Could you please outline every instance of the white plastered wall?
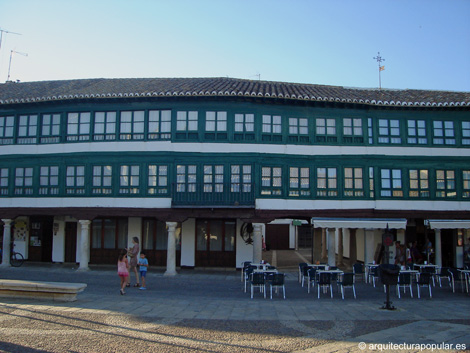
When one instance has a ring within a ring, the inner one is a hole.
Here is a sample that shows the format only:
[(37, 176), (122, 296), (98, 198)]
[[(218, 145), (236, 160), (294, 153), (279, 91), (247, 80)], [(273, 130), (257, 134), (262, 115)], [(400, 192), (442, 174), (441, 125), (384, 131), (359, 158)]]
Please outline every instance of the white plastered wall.
[[(236, 233), (236, 268), (240, 268), (242, 267), (242, 263), (246, 261), (253, 261), (253, 244), (246, 244), (244, 240), (241, 238), (240, 233), (241, 226), (243, 225), (243, 221), (237, 220)], [(264, 226), (263, 224), (263, 228), (264, 230)]]

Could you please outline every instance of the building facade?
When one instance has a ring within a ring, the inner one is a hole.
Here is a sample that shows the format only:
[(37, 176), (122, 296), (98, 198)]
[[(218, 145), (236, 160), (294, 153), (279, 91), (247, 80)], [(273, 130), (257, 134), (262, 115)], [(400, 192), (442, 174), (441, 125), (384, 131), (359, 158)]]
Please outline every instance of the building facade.
[[(309, 241), (316, 251), (327, 242), (329, 263), (334, 263), (335, 253), (363, 261), (371, 261), (385, 227), (393, 229), (393, 238), (408, 243), (416, 240), (423, 244), (427, 235), (435, 247), (435, 262), (454, 266), (460, 265), (470, 226), (470, 93), (408, 90), (378, 90), (220, 78), (189, 79), (104, 79), (0, 84), (0, 207), (4, 251), (12, 238), (16, 249), (31, 261), (78, 262), (84, 270), (91, 263), (115, 263), (119, 249), (127, 247), (133, 236), (137, 236), (152, 265), (167, 266), (167, 273), (174, 274), (176, 266), (199, 267), (240, 267), (243, 261), (261, 259), (262, 236), (270, 248), (285, 247), (292, 248)], [(293, 226), (292, 220), (301, 220), (304, 226)]]

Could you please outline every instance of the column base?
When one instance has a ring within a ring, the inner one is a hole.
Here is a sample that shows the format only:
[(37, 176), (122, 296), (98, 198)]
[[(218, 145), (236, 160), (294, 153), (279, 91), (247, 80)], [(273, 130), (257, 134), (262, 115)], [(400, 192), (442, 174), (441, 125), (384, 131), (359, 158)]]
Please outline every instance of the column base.
[(11, 264), (7, 263), (2, 263), (1, 265), (0, 263), (0, 268), (4, 268), (11, 267)]
[(81, 266), (76, 270), (81, 272), (84, 271), (90, 271), (90, 268), (87, 266)]
[(164, 276), (175, 276), (179, 274), (175, 271), (165, 271)]

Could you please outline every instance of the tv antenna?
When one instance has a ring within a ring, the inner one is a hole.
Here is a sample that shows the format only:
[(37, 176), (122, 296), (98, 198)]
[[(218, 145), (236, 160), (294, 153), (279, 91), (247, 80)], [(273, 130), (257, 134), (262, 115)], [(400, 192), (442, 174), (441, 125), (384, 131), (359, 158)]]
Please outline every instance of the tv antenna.
[(29, 55), (26, 53), (24, 53), (13, 50), (12, 49), (10, 55), (9, 64), (8, 73), (7, 82), (10, 81), (10, 74), (12, 58), (14, 53), (27, 57)]
[(372, 58), (377, 61), (378, 65), (379, 73), (379, 89), (381, 89), (381, 71), (385, 70), (385, 66), (381, 65), (382, 62), (386, 60), (384, 59), (380, 56), (380, 52), (378, 52), (377, 57)]
[(13, 32), (5, 30), (4, 30), (0, 28), (0, 51), (1, 49), (2, 39), (3, 37), (3, 33), (9, 34), (22, 35), (19, 33)]

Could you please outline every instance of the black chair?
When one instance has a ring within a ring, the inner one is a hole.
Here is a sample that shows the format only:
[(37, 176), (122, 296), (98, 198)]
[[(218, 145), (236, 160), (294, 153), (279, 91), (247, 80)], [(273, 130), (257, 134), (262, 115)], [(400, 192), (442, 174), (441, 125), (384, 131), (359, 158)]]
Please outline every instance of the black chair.
[(254, 292), (254, 288), (259, 288), (262, 293), (264, 294), (264, 298), (266, 298), (266, 281), (265, 274), (262, 272), (252, 272), (250, 281), (251, 287), (251, 299), (253, 299)]
[(418, 298), (420, 298), (420, 287), (428, 287), (430, 298), (432, 298), (432, 292), (431, 285), (432, 277), (431, 273), (428, 272), (424, 272), (419, 274), (418, 280), (416, 284), (417, 284)]
[(400, 288), (403, 288), (404, 292), (405, 294), (407, 286), (410, 290), (411, 299), (412, 297), (413, 299), (412, 284), (412, 274), (410, 273), (399, 273), (397, 287), (396, 285), (398, 298), (401, 298), (400, 293)]
[(244, 272), (247, 267), (251, 265), (251, 262), (249, 261), (244, 261), (246, 262), (242, 262), (241, 277), (241, 281), (244, 281)]
[(430, 273), (431, 275), (433, 286), (435, 286), (435, 282), (434, 278), (436, 273), (436, 267), (432, 266), (424, 266), (426, 267), (422, 267), (420, 272), (423, 273)]
[(350, 287), (348, 288), (352, 288), (354, 296), (355, 300), (356, 299), (355, 282), (355, 274), (353, 273), (345, 273), (340, 276), (340, 280), (338, 282), (341, 288), (342, 299), (344, 300), (344, 289)]
[(247, 288), (247, 282), (249, 282), (251, 277), (251, 275), (256, 268), (257, 268), (256, 266), (252, 266), (250, 265), (244, 269), (244, 291), (246, 294)]
[(369, 284), (371, 281), (371, 277), (372, 279), (372, 280), (374, 288), (376, 287), (375, 283), (376, 279), (378, 279), (379, 276), (378, 271), (378, 266), (374, 266), (369, 269), (368, 278), (369, 276)]
[(464, 291), (464, 287), (465, 283), (462, 278), (461, 274), (457, 269), (453, 268), (448, 268), (448, 272), (451, 274), (452, 286), (453, 291), (455, 294), (455, 288), (456, 284), (460, 284), (462, 288), (462, 292)]
[(438, 282), (440, 287), (442, 288), (442, 280), (447, 278), (449, 286), (452, 287), (452, 276), (450, 272), (449, 271), (449, 267), (442, 267), (436, 271), (435, 276)]
[(283, 298), (286, 299), (285, 290), (285, 274), (281, 273), (273, 273), (268, 276), (268, 281), (270, 288), (270, 299), (272, 299), (273, 286), (276, 290), (276, 294), (278, 291), (278, 289), (282, 288), (283, 292)]
[(359, 276), (361, 277), (363, 281), (365, 280), (364, 267), (362, 263), (357, 263), (353, 264), (353, 273), (355, 274), (355, 278), (357, 278)]
[(318, 296), (318, 300), (320, 297), (320, 289), (324, 290), (325, 292), (328, 290), (328, 286), (331, 294), (331, 298), (333, 298), (333, 294), (331, 280), (331, 273), (323, 272), (319, 272), (317, 276)]
[(304, 287), (305, 280), (308, 276), (308, 271), (313, 267), (311, 266), (304, 266), (302, 269), (302, 275), (301, 282), (301, 286)]
[(309, 269), (307, 273), (308, 287), (308, 293), (310, 293), (310, 286), (311, 282), (313, 284), (312, 287), (316, 286), (315, 285), (316, 277), (316, 273), (317, 269), (313, 267)]
[(304, 262), (303, 263), (299, 263), (299, 267), (298, 278), (299, 283), (301, 283), (302, 275), (303, 271), (303, 267), (308, 266), (308, 263)]

